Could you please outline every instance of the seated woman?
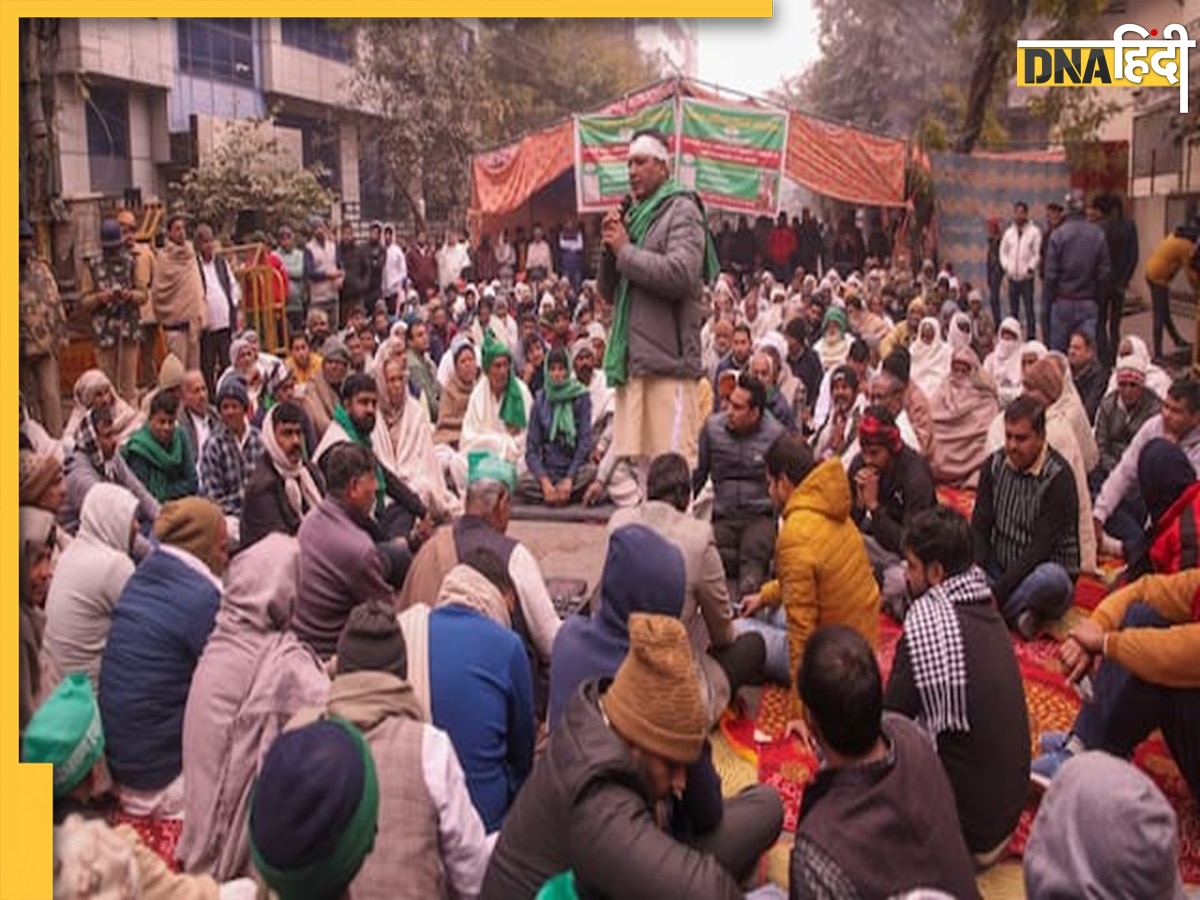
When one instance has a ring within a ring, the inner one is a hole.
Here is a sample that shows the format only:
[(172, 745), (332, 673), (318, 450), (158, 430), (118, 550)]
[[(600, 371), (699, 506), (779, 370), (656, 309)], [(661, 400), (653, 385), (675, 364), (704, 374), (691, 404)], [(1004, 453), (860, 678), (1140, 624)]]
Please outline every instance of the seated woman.
[(929, 315), (921, 321), (916, 338), (910, 346), (910, 380), (928, 397), (932, 397), (950, 374), (952, 353), (951, 348), (942, 338), (940, 321), (936, 318)]
[(987, 438), (989, 426), (999, 411), (997, 392), (991, 377), (984, 372), (973, 350), (966, 346), (953, 354), (949, 376), (931, 398), (931, 410), (933, 422), (933, 450), (930, 463), (936, 484), (970, 488), (975, 485), (979, 469), (987, 455)]
[(247, 412), (248, 418), (253, 420), (263, 402), (267, 379), (260, 361), (260, 354), (256, 344), (243, 335), (233, 340), (230, 350), (231, 365), (222, 372), (217, 385), (218, 392), (227, 379), (240, 375), (245, 383), (250, 400), (250, 407)]
[(590, 460), (592, 449), (591, 399), (588, 389), (577, 380), (571, 369), (566, 350), (560, 347), (552, 350), (547, 357), (547, 375), (544, 388), (537, 395), (529, 422), (525, 458), (528, 471), (520, 478), (520, 491), (526, 501), (551, 506), (563, 506), (578, 502), (596, 474), (596, 466)]
[(1001, 322), (997, 337), (995, 348), (984, 361), (983, 368), (992, 377), (996, 384), (999, 402), (1002, 408), (1022, 392), (1022, 356), (1023, 332), (1022, 326), (1016, 318), (1008, 317)]
[(409, 392), (408, 359), (405, 351), (398, 347), (381, 360), (374, 374), (378, 389), (378, 410), (371, 438), (372, 447), (378, 461), (417, 493), (435, 519), (447, 520), (456, 505), (446, 488), (441, 467), (435, 454), (431, 435), (432, 429), (421, 403)]
[(483, 350), (483, 368), (487, 377), (478, 382), (472, 391), (463, 421), (460, 449), (467, 458), (473, 451), (486, 451), (515, 464), (524, 459), (528, 420), (533, 403), (529, 388), (514, 374), (511, 351), (488, 334)]
[(189, 443), (177, 426), (178, 401), (172, 394), (158, 394), (151, 403), (149, 420), (129, 440), (121, 451), (130, 469), (159, 504), (199, 493), (197, 471)]
[(1143, 558), (1129, 561), (1128, 579), (1133, 580), (1145, 574), (1169, 575), (1200, 564), (1200, 539), (1197, 528), (1200, 518), (1200, 482), (1190, 461), (1178, 444), (1163, 438), (1155, 438), (1144, 447), (1138, 460), (1138, 477), (1140, 493), (1148, 509), (1151, 523), (1148, 534), (1149, 550)]

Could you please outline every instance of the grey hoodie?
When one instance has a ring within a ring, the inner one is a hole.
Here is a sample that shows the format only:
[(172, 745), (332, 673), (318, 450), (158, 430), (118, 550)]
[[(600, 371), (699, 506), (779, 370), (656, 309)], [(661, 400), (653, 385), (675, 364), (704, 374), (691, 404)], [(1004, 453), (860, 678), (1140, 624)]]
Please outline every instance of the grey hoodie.
[(138, 501), (134, 494), (120, 485), (102, 482), (91, 487), (82, 504), (78, 534), (62, 554), (57, 564), (46, 602), (47, 621), (43, 649), (59, 672), (86, 671), (95, 689), (116, 603), (135, 566), (130, 556), (131, 530), (138, 508)]
[(1064, 764), (1049, 787), (1034, 821), (1024, 857), (1025, 886), (1029, 900), (1150, 900), (1181, 900), (1184, 896), (1178, 868), (1178, 825), (1174, 810), (1150, 779), (1131, 764), (1102, 752), (1096, 751), (1079, 754)]

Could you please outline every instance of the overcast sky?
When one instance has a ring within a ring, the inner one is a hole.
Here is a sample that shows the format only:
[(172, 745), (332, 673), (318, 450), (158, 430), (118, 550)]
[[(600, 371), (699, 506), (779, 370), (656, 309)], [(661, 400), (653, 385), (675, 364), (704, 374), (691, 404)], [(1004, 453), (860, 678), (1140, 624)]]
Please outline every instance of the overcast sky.
[(701, 19), (698, 23), (698, 72), (700, 79), (760, 96), (777, 86), (782, 78), (797, 74), (820, 55), (817, 45), (818, 20), (809, 0), (775, 0), (772, 19)]

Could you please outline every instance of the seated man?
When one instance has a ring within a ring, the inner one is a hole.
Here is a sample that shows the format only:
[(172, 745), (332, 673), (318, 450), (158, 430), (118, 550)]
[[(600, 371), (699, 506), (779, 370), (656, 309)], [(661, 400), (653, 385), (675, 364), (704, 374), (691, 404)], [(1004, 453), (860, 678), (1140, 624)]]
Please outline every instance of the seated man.
[[(416, 492), (379, 461), (374, 450), (373, 435), (377, 423), (378, 385), (373, 377), (356, 373), (347, 377), (342, 385), (342, 400), (314, 455), (314, 462), (323, 465), (322, 461), (332, 447), (349, 442), (357, 444), (371, 451), (376, 464), (376, 498), (370, 514), (384, 538), (396, 540), (396, 563), (406, 566), (407, 560), (403, 558), (408, 550), (415, 552), (430, 530), (429, 510)], [(403, 572), (396, 574), (397, 583), (402, 582)]]
[(304, 406), (319, 441), (333, 420), (335, 412), (340, 406), (341, 387), (349, 372), (351, 361), (351, 355), (344, 342), (337, 338), (330, 338), (321, 349), (321, 362), (319, 370), (307, 380), (304, 386), (303, 398)]
[(58, 515), (59, 522), (68, 534), (74, 535), (79, 528), (82, 507), (91, 488), (98, 484), (109, 483), (124, 487), (137, 499), (137, 515), (140, 525), (151, 525), (159, 513), (159, 505), (129, 468), (124, 458), (118, 451), (118, 437), (113, 420), (113, 412), (111, 406), (99, 406), (84, 414), (76, 431), (73, 451), (65, 463), (65, 498)]
[(1182, 378), (1173, 382), (1163, 403), (1161, 413), (1149, 419), (1137, 433), (1104, 483), (1093, 508), (1098, 544), (1104, 531), (1121, 541), (1126, 559), (1135, 561), (1144, 554), (1146, 546), (1144, 526), (1148, 512), (1137, 488), (1137, 465), (1143, 448), (1153, 439), (1163, 437), (1177, 443), (1200, 473), (1200, 379)]
[(963, 836), (979, 867), (995, 862), (1007, 846), (1024, 806), (1030, 753), (1029, 725), (1024, 690), (1007, 628), (995, 605), (984, 573), (974, 565), (971, 526), (959, 512), (940, 505), (914, 516), (904, 535), (907, 576), (915, 600), (907, 616), (885, 696), (885, 707), (915, 720), (932, 737), (954, 793)]
[(792, 405), (779, 389), (778, 380), (779, 373), (773, 356), (764, 349), (759, 349), (750, 360), (749, 373), (763, 384), (767, 391), (767, 411), (788, 431), (796, 431), (796, 417)]
[(298, 532), (301, 554), (299, 591), (291, 621), (292, 630), (325, 660), (334, 654), (339, 636), (352, 608), (360, 603), (374, 601), (391, 605), (395, 588), (388, 580), (393, 562), (387, 548), (378, 547), (379, 536), (370, 516), (376, 502), (376, 462), (370, 450), (356, 443), (341, 443), (330, 448), (324, 467), (329, 495), (303, 520)]
[(203, 447), (200, 462), (201, 494), (217, 504), (233, 524), (232, 537), (235, 542), (241, 542), (237, 533), (240, 526), (245, 486), (264, 452), (260, 431), (247, 420), (249, 398), (244, 384), (239, 377), (225, 379), (217, 393), (217, 405), (221, 421), (212, 431)]
[(1067, 354), (1071, 377), (1090, 423), (1095, 420), (1098, 407), (1104, 395), (1110, 374), (1105, 370), (1097, 355), (1095, 340), (1091, 334), (1081, 329), (1071, 333)]
[[(902, 442), (924, 458), (929, 458), (923, 451), (916, 432), (905, 408), (906, 389), (903, 383), (885, 368), (870, 379), (867, 390), (867, 403), (871, 406), (882, 407), (890, 413), (901, 435)], [(926, 412), (931, 416), (931, 412), (926, 405)], [(932, 430), (932, 417), (928, 425)]]
[(505, 565), (516, 588), (520, 615), (539, 661), (548, 667), (554, 642), (560, 623), (537, 560), (525, 545), (506, 535), (516, 479), (513, 465), (485, 453), (472, 461), (463, 515), (450, 524), (439, 527), (416, 555), (405, 579), (398, 605), (403, 611), (418, 603), (433, 607), (439, 596), (443, 580), (450, 570), (479, 549), (491, 550)]
[(240, 529), (240, 548), (244, 550), (271, 533), (277, 532), (293, 536), (297, 533), (305, 516), (321, 503), (323, 478), (316, 466), (304, 458), (303, 411), (299, 404), (289, 401), (273, 407), (267, 412), (261, 433), (264, 451), (245, 486)]
[(398, 883), (415, 897), (477, 896), (492, 847), (470, 798), (459, 757), (446, 732), (430, 724), (408, 681), (407, 648), (391, 605), (361, 604), (352, 611), (338, 643), (336, 674), (328, 689), (328, 701), (318, 710), (305, 710), (293, 719), (288, 730), (313, 722), (314, 717), (343, 719), (362, 732), (378, 773), (380, 819), (377, 840), (349, 888), (348, 896), (381, 897), (395, 894)]
[(161, 503), (194, 495), (199, 491), (196, 466), (189, 444), (175, 422), (179, 401), (170, 393), (161, 393), (151, 401), (149, 419), (129, 439), (121, 451), (129, 468), (157, 502)]
[[(807, 642), (815, 629), (825, 624), (843, 624), (860, 632), (872, 646), (878, 645), (880, 597), (862, 536), (851, 518), (850, 483), (840, 460), (830, 460), (815, 466), (811, 451), (800, 435), (784, 434), (767, 450), (766, 465), (771, 500), (784, 521), (775, 549), (775, 579), (763, 586), (762, 593), (744, 599), (743, 616), (751, 616), (763, 606), (782, 607), (768, 623), (743, 618), (738, 627), (759, 630), (767, 644), (766, 674), (774, 680), (793, 685)], [(797, 698), (793, 696), (792, 725), (801, 718)]]
[(513, 372), (511, 351), (488, 333), (482, 349), (482, 366), (485, 377), (480, 379), (473, 389), (463, 421), (459, 451), (469, 458), (473, 451), (486, 451), (515, 464), (524, 459), (529, 415), (533, 405), (530, 389)]
[(959, 826), (952, 789), (926, 734), (905, 718), (883, 713), (881, 677), (873, 649), (859, 634), (847, 627), (823, 627), (813, 634), (797, 675), (811, 739), (825, 762), (804, 794), (790, 865), (790, 897), (894, 897), (919, 888), (958, 898), (979, 898), (973, 865)]
[(711, 474), (714, 493), (713, 526), (726, 577), (735, 584), (739, 596), (758, 592), (767, 575), (775, 534), (776, 524), (763, 467), (764, 456), (776, 438), (785, 433), (783, 426), (765, 413), (766, 389), (758, 380), (743, 372), (730, 398), (727, 411), (710, 415), (700, 434), (698, 464), (693, 477), (693, 493), (698, 495)]
[(908, 349), (900, 348), (887, 355), (881, 365), (881, 371), (886, 373), (894, 379), (900, 390), (899, 401), (917, 441), (914, 448), (927, 458), (931, 455), (933, 443), (933, 423), (929, 397), (911, 377), (911, 359)]
[(1033, 782), (1046, 786), (1055, 776), (1063, 762), (1083, 750), (1101, 750), (1126, 759), (1154, 730), (1159, 728), (1194, 797), (1200, 799), (1200, 755), (1196, 751), (1200, 734), (1200, 633), (1200, 569), (1192, 568), (1173, 575), (1147, 575), (1108, 596), (1088, 619), (1073, 629), (1059, 651), (1069, 682), (1080, 684), (1085, 700), (1069, 733), (1045, 733), (1039, 742), (1044, 755), (1035, 760), (1031, 768)]
[(848, 476), (854, 492), (852, 516), (864, 537), (866, 548), (882, 592), (883, 608), (898, 621), (903, 621), (909, 597), (905, 579), (902, 540), (904, 530), (915, 515), (938, 505), (929, 462), (904, 443), (890, 411), (881, 406), (867, 408), (859, 425), (859, 452), (851, 463)]
[(195, 668), (213, 628), (222, 592), (221, 578), (228, 563), (228, 537), (225, 519), (214, 503), (197, 497), (165, 504), (153, 530), (160, 546), (134, 571), (117, 602), (100, 669), (98, 696), (106, 742), (107, 759), (123, 806), (129, 814), (178, 818), (183, 812), (182, 753), (184, 711)]
[(811, 441), (816, 459), (819, 463), (832, 458), (852, 460), (857, 451), (858, 423), (866, 401), (859, 392), (859, 379), (856, 371), (850, 365), (840, 365), (830, 372), (831, 405), (827, 416), (817, 429)]
[(668, 453), (653, 459), (648, 473), (646, 502), (632, 508), (617, 511), (610, 519), (608, 529), (610, 543), (619, 528), (633, 524), (645, 525), (674, 545), (683, 555), (686, 572), (686, 596), (680, 617), (688, 631), (710, 720), (714, 724), (740, 688), (760, 674), (765, 661), (765, 646), (758, 634), (738, 635), (734, 628), (732, 609), (723, 567), (711, 524), (688, 514), (691, 497), (691, 478), (686, 461), (680, 454)]
[(744, 323), (739, 323), (734, 328), (730, 352), (717, 363), (713, 375), (714, 392), (716, 391), (722, 374), (727, 371), (731, 371), (735, 374), (740, 374), (748, 369), (750, 364), (753, 342), (750, 326)]
[(548, 748), (509, 811), (486, 873), (480, 899), (489, 900), (534, 896), (548, 880), (569, 869), (583, 894), (612, 897), (697, 897), (732, 900), (743, 895), (736, 879), (747, 876), (757, 861), (758, 846), (749, 846), (744, 834), (780, 830), (783, 812), (777, 797), (751, 803), (733, 799), (726, 804), (720, 826), (688, 845), (662, 829), (656, 816), (657, 803), (686, 788), (686, 767), (700, 757), (708, 725), (684, 627), (676, 618), (635, 613), (629, 624), (629, 651), (612, 681), (588, 680), (575, 693), (550, 737)]
[(528, 502), (563, 507), (578, 502), (596, 474), (596, 465), (590, 461), (592, 446), (591, 400), (588, 389), (575, 378), (571, 371), (566, 350), (556, 348), (550, 351), (547, 360), (547, 378), (533, 405), (529, 420), (525, 456), (528, 471), (520, 480), (521, 493)]
[[(318, 657), (287, 628), (298, 589), (299, 547), (294, 538), (277, 533), (238, 553), (230, 564), (226, 589), (213, 630), (196, 667), (183, 716), (184, 826), (176, 853), (188, 872), (209, 874), (221, 881), (252, 872), (246, 826), (247, 813), (258, 764), (289, 719), (304, 707), (324, 703), (330, 682)], [(212, 740), (214, 735), (228, 736), (226, 740)]]
[(1098, 465), (1088, 478), (1093, 498), (1097, 495), (1107, 477), (1116, 467), (1126, 449), (1144, 424), (1161, 411), (1161, 401), (1146, 384), (1146, 364), (1140, 357), (1130, 355), (1119, 359), (1116, 368), (1117, 387), (1101, 400), (1094, 420), (1094, 431), (1099, 454)]
[(972, 518), (976, 562), (986, 571), (997, 603), (1006, 621), (1026, 641), (1034, 639), (1046, 621), (1059, 618), (1073, 602), (1075, 577), (1079, 569), (1078, 506), (1074, 476), (1065, 459), (1047, 444), (1045, 409), (1028, 395), (1019, 396), (1004, 410), (1005, 446), (986, 459), (980, 473), (979, 487)]

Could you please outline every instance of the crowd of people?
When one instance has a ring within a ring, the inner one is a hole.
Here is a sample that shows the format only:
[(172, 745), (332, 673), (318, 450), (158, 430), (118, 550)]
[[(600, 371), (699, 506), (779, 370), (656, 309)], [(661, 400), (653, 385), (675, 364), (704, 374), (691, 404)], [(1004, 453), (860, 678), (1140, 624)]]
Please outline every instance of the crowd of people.
[[(977, 897), (976, 873), (1004, 855), (1032, 780), (1048, 789), (1024, 859), (1030, 897), (1082, 895), (1120, 866), (1130, 896), (1168, 896), (1178, 883), (1175, 813), (1129, 758), (1159, 728), (1193, 795), (1200, 795), (1200, 537), (1200, 381), (1170, 377), (1108, 302), (1128, 285), (1093, 206), (1073, 194), (1045, 242), (1020, 203), (997, 248), (1015, 314), (999, 320), (998, 285), (974, 286), (927, 260), (914, 272), (894, 265), (881, 219), (863, 237), (850, 220), (831, 237), (809, 216), (709, 234), (702, 204), (671, 180), (662, 136), (640, 132), (628, 148), (633, 207), (604, 216), (593, 260), (579, 225), (468, 246), (452, 233), (439, 249), (373, 224), (366, 245), (311, 218), (307, 244), (285, 227), (269, 252), (291, 332), (277, 353), (248, 328), (238, 278), (206, 226), (171, 217), (161, 249), (138, 243), (132, 213), (104, 221), (82, 293), (98, 366), (77, 378), (65, 426), (56, 383), (66, 313), (25, 223), (21, 230), (20, 701), (23, 759), (54, 764), (57, 882), (244, 896), (265, 885), (278, 897), (742, 896), (783, 825), (783, 802), (769, 785), (726, 796), (712, 755), (711, 730), (747, 686), (777, 681), (790, 696), (786, 735), (810, 745), (822, 765), (805, 795), (790, 861), (790, 897), (892, 896), (923, 888)], [(1125, 580), (1059, 647), (1065, 674), (1086, 699), (1072, 729), (1033, 741), (1012, 640), (1033, 641), (1072, 606), (1076, 581), (1104, 556), (1124, 558)], [(588, 612), (561, 618), (534, 553), (507, 533), (514, 505), (553, 508), (568, 521), (609, 506), (604, 572)], [(102, 824), (112, 813), (180, 824), (173, 872), (129, 830)], [(1196, 268), (1194, 232), (1183, 227), (1155, 252), (1150, 281)], [(876, 660), (882, 611), (904, 626), (886, 682)], [(1090, 811), (1103, 807), (1129, 833), (1117, 860)], [(969, 518), (937, 501), (944, 487), (974, 494)], [(1031, 296), (1040, 272), (1050, 323), (1034, 321)], [(144, 351), (161, 334), (168, 351), (161, 363)]]

